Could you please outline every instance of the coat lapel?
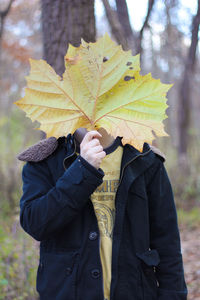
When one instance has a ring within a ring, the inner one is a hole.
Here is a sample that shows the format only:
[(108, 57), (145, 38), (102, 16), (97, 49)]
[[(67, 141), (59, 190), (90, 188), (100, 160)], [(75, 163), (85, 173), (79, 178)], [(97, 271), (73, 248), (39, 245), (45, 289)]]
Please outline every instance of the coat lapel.
[(130, 186), (136, 179), (139, 176), (148, 168), (152, 165), (154, 161), (155, 155), (147, 143), (145, 143), (142, 152), (140, 152), (136, 149), (133, 147), (129, 145), (125, 145), (122, 159), (120, 175), (120, 178), (119, 189), (121, 185), (123, 188), (123, 192), (128, 193), (129, 188)]

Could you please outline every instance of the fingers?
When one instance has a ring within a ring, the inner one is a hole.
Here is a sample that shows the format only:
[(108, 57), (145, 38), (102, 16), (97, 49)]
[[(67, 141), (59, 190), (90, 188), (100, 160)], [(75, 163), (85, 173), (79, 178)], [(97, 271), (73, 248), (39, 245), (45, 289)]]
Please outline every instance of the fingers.
[(80, 145), (80, 155), (91, 164), (98, 169), (102, 160), (106, 155), (105, 151), (103, 151), (103, 148), (98, 138), (102, 137), (102, 136), (99, 132), (95, 131), (89, 131), (84, 137)]
[(89, 148), (88, 152), (92, 152), (96, 153), (103, 152), (103, 147), (101, 145), (97, 145), (97, 146)]
[(91, 131), (87, 133), (84, 137), (80, 145), (80, 146), (83, 151), (84, 148), (84, 151), (88, 151), (96, 146), (100, 146), (99, 151), (103, 151), (103, 147), (102, 147), (98, 138), (95, 137), (101, 137), (101, 133), (100, 135), (97, 131)]
[(98, 159), (102, 160), (106, 155), (106, 152), (104, 151), (103, 151), (96, 153), (97, 160)]
[(84, 137), (82, 141), (83, 145), (85, 143), (91, 142), (90, 141), (95, 138), (99, 138), (103, 136), (98, 132), (96, 131), (89, 131)]
[(100, 143), (100, 141), (96, 138), (93, 139), (89, 142), (84, 144), (89, 146), (88, 147), (88, 148), (97, 146), (101, 146), (102, 148), (103, 150), (103, 148)]

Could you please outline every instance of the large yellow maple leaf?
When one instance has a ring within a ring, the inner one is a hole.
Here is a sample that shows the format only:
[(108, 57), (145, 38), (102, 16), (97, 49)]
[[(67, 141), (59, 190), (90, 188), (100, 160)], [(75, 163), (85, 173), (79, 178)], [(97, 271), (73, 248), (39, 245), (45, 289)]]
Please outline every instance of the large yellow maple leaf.
[(106, 34), (95, 43), (86, 43), (83, 39), (79, 47), (69, 46), (65, 60), (66, 69), (62, 77), (58, 76), (52, 68), (43, 60), (30, 60), (31, 67), (30, 74), (27, 78), (27, 87), (23, 98), (14, 103), (21, 108), (32, 121), (36, 120), (40, 122), (40, 129), (47, 133), (47, 137), (53, 136), (57, 137), (65, 135), (70, 132), (74, 132), (78, 127), (83, 127), (89, 130), (103, 128), (114, 137), (119, 136), (123, 136), (122, 143), (124, 144), (129, 143), (141, 151), (144, 141), (151, 144), (156, 136), (167, 136), (162, 121), (167, 117), (165, 111), (167, 107), (166, 100), (166, 94), (171, 85), (161, 83), (159, 79), (153, 79), (150, 73), (144, 76), (140, 75), (140, 70), (139, 55), (133, 57), (130, 51), (124, 51)]

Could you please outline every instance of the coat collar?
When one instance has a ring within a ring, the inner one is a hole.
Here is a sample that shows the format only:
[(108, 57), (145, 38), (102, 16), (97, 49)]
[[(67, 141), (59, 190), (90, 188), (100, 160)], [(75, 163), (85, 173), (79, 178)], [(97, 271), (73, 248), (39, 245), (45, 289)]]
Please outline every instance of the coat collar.
[[(66, 137), (64, 136), (57, 139), (55, 137), (51, 137), (40, 141), (19, 154), (17, 157), (19, 160), (26, 161), (38, 162), (43, 160), (50, 156), (59, 146), (64, 147), (66, 150), (67, 157), (66, 158), (70, 156), (71, 158), (76, 152), (76, 142), (73, 134), (69, 133)], [(151, 149), (164, 160), (165, 159), (162, 153), (157, 148), (150, 146), (146, 143), (144, 143), (143, 151), (141, 153), (136, 149), (127, 143), (124, 147), (124, 148), (122, 160), (122, 170), (124, 166), (128, 164), (128, 162), (138, 156), (145, 156), (147, 152)]]
[(122, 168), (125, 165), (131, 160), (141, 156), (144, 156), (149, 153), (151, 149), (150, 146), (146, 143), (144, 143), (142, 152), (141, 152), (132, 146), (128, 144), (127, 144), (124, 146), (124, 150), (122, 160)]

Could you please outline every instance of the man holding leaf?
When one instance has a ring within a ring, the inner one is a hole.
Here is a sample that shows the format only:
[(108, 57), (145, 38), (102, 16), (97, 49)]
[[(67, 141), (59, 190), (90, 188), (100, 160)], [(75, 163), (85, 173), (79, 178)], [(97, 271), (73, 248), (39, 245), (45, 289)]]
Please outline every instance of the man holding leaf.
[(41, 124), (40, 128), (46, 132), (48, 138), (31, 147), (19, 155), (19, 159), (27, 162), (23, 169), (23, 195), (20, 202), (20, 222), (25, 231), (40, 242), (40, 260), (37, 276), (37, 289), (41, 299), (74, 300), (143, 300), (187, 300), (187, 290), (185, 284), (176, 211), (171, 186), (163, 163), (165, 159), (159, 151), (150, 145), (155, 135), (162, 136), (166, 135), (162, 121), (165, 117), (166, 101), (165, 95), (169, 87), (152, 78), (150, 74), (143, 76), (139, 74), (139, 64), (138, 57), (133, 57), (130, 52), (124, 52), (106, 35), (95, 43), (83, 43), (77, 48), (70, 46), (66, 58), (66, 70), (61, 79), (44, 61), (33, 61), (25, 97), (15, 103), (33, 120), (38, 120)]

